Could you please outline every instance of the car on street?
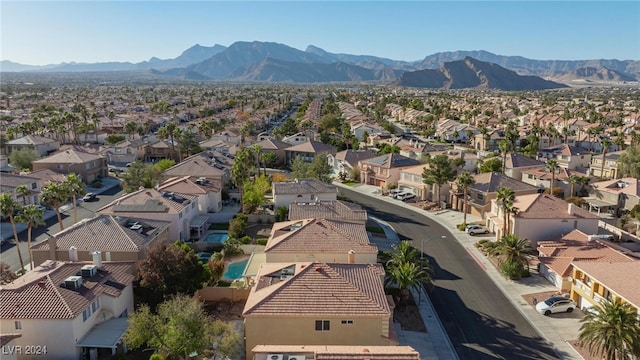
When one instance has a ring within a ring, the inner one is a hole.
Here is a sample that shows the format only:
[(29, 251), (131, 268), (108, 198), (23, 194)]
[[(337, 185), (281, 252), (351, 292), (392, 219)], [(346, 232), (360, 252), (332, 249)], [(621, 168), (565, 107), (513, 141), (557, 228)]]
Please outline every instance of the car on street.
[(565, 297), (555, 296), (547, 299), (536, 304), (536, 310), (541, 314), (545, 315), (549, 315), (553, 313), (559, 313), (563, 312), (570, 313), (576, 308), (576, 303), (572, 300)]
[(478, 234), (488, 234), (489, 232), (490, 231), (486, 228), (480, 225), (470, 225), (466, 227), (466, 232), (472, 236)]
[(390, 197), (395, 199), (397, 196), (398, 195), (402, 193), (403, 192), (402, 190), (394, 189), (389, 192), (389, 195)]
[(413, 193), (407, 192), (403, 192), (398, 194), (393, 198), (403, 201), (414, 198), (417, 196)]
[(89, 202), (98, 201), (99, 199), (95, 193), (90, 192), (80, 199), (84, 202)]

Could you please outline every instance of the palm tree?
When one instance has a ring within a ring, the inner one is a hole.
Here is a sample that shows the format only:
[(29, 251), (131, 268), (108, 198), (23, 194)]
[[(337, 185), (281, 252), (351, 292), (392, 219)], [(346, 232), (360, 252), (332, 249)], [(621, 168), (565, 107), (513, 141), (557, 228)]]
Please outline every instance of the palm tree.
[(606, 360), (632, 360), (640, 357), (640, 322), (637, 312), (632, 306), (627, 303), (623, 303), (616, 299), (610, 302), (604, 301), (585, 311), (585, 315), (581, 322), (579, 341), (587, 347), (591, 355), (599, 357)]
[(522, 239), (513, 234), (509, 234), (502, 237), (496, 242), (494, 247), (492, 250), (492, 255), (497, 255), (500, 264), (507, 262), (510, 263), (518, 263), (529, 268), (526, 254), (531, 249), (528, 239)]
[(36, 205), (29, 205), (22, 208), (16, 217), (18, 222), (25, 223), (27, 224), (28, 236), (28, 245), (29, 263), (31, 268), (33, 268), (33, 262), (31, 246), (32, 234), (32, 228), (45, 225), (43, 217), (44, 211)]
[(129, 135), (130, 139), (133, 139), (136, 131), (137, 125), (134, 121), (130, 121), (126, 123), (124, 128), (126, 133)]
[(604, 170), (606, 159), (607, 150), (612, 143), (609, 139), (603, 139), (602, 141), (601, 139), (602, 153), (601, 168), (600, 177), (604, 179), (605, 178), (604, 174)]
[(11, 194), (7, 193), (2, 193), (0, 196), (0, 213), (4, 216), (8, 216), (11, 224), (14, 236), (14, 240), (16, 245), (20, 264), (22, 272), (24, 272), (24, 264), (21, 253), (20, 248), (20, 244), (15, 224), (15, 220), (13, 215), (15, 211), (19, 208), (19, 205), (12, 196)]
[(508, 226), (508, 216), (515, 200), (515, 193), (513, 189), (506, 187), (500, 187), (497, 191), (496, 199), (500, 205), (503, 215), (503, 236), (507, 235)]
[(554, 194), (553, 190), (555, 185), (555, 177), (556, 171), (559, 169), (559, 165), (556, 159), (548, 159), (546, 163), (546, 168), (551, 172), (552, 176), (552, 177), (550, 185), (550, 194), (552, 195)]
[(411, 263), (415, 263), (420, 261), (419, 251), (415, 248), (411, 246), (409, 242), (405, 240), (396, 245), (392, 245), (392, 251), (386, 251), (385, 254), (388, 258), (385, 264), (389, 268), (400, 265), (407, 262)]
[(21, 184), (23, 185), (18, 185), (15, 190), (16, 194), (22, 198), (23, 206), (26, 206), (26, 197), (30, 196), (32, 193), (31, 189), (29, 189), (27, 185)]
[(510, 150), (511, 144), (506, 140), (501, 140), (499, 143), (499, 149), (502, 153), (502, 174), (506, 173), (505, 172), (507, 154)]
[(84, 184), (78, 175), (74, 173), (71, 173), (67, 175), (65, 180), (62, 184), (66, 192), (66, 193), (70, 195), (73, 202), (74, 218), (74, 223), (77, 223), (77, 196), (84, 196), (87, 192)]
[(574, 192), (575, 184), (577, 184), (581, 181), (580, 176), (576, 175), (571, 175), (568, 177), (568, 181), (570, 185), (570, 195), (568, 196), (572, 197), (574, 196)]
[(57, 183), (50, 183), (42, 188), (41, 198), (41, 202), (46, 205), (50, 206), (54, 208), (56, 212), (60, 228), (60, 232), (64, 230), (61, 213), (60, 214), (59, 207), (61, 206), (69, 200), (69, 196), (64, 185)]
[(458, 176), (457, 181), (457, 185), (463, 189), (463, 199), (464, 203), (463, 216), (463, 223), (465, 227), (466, 225), (467, 214), (469, 210), (468, 205), (468, 199), (467, 197), (468, 187), (476, 183), (474, 179), (469, 172), (464, 171)]
[(402, 304), (409, 298), (410, 294), (409, 289), (419, 289), (420, 286), (424, 285), (431, 286), (432, 284), (431, 267), (420, 266), (419, 264), (411, 262), (406, 262), (390, 268), (387, 271), (386, 285), (396, 285), (400, 291), (400, 303)]

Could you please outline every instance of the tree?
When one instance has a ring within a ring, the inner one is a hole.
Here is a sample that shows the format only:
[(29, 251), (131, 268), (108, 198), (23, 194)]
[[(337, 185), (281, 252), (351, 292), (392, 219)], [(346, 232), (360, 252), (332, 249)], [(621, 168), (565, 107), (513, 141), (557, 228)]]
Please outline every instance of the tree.
[(153, 188), (159, 180), (160, 168), (155, 165), (146, 165), (140, 161), (134, 161), (120, 177), (123, 179), (123, 190), (128, 193), (136, 191), (141, 187), (146, 188)]
[(511, 210), (515, 201), (515, 193), (513, 189), (505, 187), (499, 187), (497, 191), (496, 199), (502, 210), (503, 216), (503, 236), (508, 235), (508, 215), (511, 211)]
[(500, 172), (502, 169), (502, 160), (497, 157), (493, 157), (486, 160), (480, 165), (479, 170), (480, 173), (495, 172)]
[(632, 360), (640, 357), (640, 321), (636, 310), (629, 304), (613, 298), (611, 301), (604, 301), (597, 304), (593, 307), (586, 310), (585, 315), (580, 321), (582, 324), (580, 328), (579, 341), (586, 346), (591, 355), (599, 357), (606, 360)]
[(120, 134), (110, 134), (106, 137), (105, 142), (107, 144), (116, 144), (124, 140), (125, 140), (125, 136)]
[(291, 170), (290, 176), (295, 179), (299, 179), (306, 178), (307, 176), (308, 171), (309, 167), (309, 164), (304, 161), (301, 156), (297, 155), (292, 161), (290, 166)]
[(555, 176), (556, 172), (560, 167), (556, 159), (548, 159), (546, 163), (546, 169), (547, 169), (551, 172), (552, 176), (550, 185), (550, 189), (553, 189), (555, 185)]
[(639, 144), (628, 147), (620, 156), (618, 160), (618, 168), (623, 176), (628, 177), (640, 178), (640, 144)]
[(20, 248), (20, 244), (15, 224), (14, 213), (19, 208), (19, 204), (15, 200), (10, 193), (0, 193), (0, 213), (4, 216), (8, 216), (11, 224), (14, 236), (14, 240), (18, 254), (22, 273), (25, 271), (24, 264)]
[(55, 183), (51, 183), (42, 187), (41, 198), (41, 202), (46, 205), (53, 207), (56, 212), (60, 228), (60, 232), (64, 230), (64, 226), (62, 221), (62, 217), (59, 208), (69, 200), (69, 195), (66, 189), (62, 184)]
[(14, 168), (22, 170), (23, 169), (28, 169), (32, 171), (33, 167), (32, 163), (39, 158), (38, 154), (35, 150), (31, 149), (23, 149), (19, 150), (15, 150), (10, 153), (9, 158), (9, 162)]
[[(181, 295), (172, 298), (162, 303), (158, 307), (157, 314), (153, 314), (149, 306), (143, 305), (136, 312), (132, 314), (129, 320), (130, 325), (124, 337), (124, 341), (127, 346), (135, 349), (146, 345), (168, 358), (189, 359), (189, 355), (194, 352), (201, 353), (213, 352), (209, 356), (213, 355), (225, 358), (236, 358), (239, 354), (241, 342), (241, 337), (232, 324), (217, 320), (212, 320), (205, 312), (202, 303), (188, 296)], [(211, 348), (214, 343), (218, 344), (215, 351)]]
[(574, 193), (575, 185), (576, 183), (577, 185), (580, 181), (580, 179), (581, 177), (577, 175), (570, 175), (567, 180), (569, 182), (570, 186), (570, 193), (569, 197), (571, 197), (575, 196), (575, 191)]
[(605, 178), (604, 173), (604, 169), (606, 161), (606, 157), (607, 151), (609, 147), (613, 143), (608, 139), (605, 139), (601, 140), (602, 151), (602, 155), (600, 173), (600, 177), (604, 179)]
[(45, 225), (43, 217), (44, 211), (36, 205), (29, 205), (22, 208), (19, 212), (16, 218), (16, 221), (27, 224), (28, 237), (27, 238), (29, 261), (31, 268), (33, 268), (33, 262), (31, 246), (32, 234), (32, 228)]
[(239, 189), (240, 193), (240, 202), (241, 204), (243, 199), (244, 193), (244, 185), (251, 176), (252, 172), (253, 162), (253, 158), (251, 153), (251, 149), (245, 148), (241, 148), (236, 154), (233, 165), (231, 171), (231, 180), (234, 185)]
[(325, 154), (316, 154), (313, 160), (309, 166), (307, 173), (307, 177), (319, 180), (326, 183), (332, 183), (332, 178), (333, 168), (328, 164), (327, 155)]
[(245, 214), (239, 214), (229, 222), (229, 227), (228, 231), (229, 237), (233, 238), (238, 239), (245, 235), (246, 228), (248, 224), (248, 216)]
[(499, 148), (502, 154), (503, 159), (502, 160), (502, 166), (501, 171), (504, 175), (505, 170), (507, 154), (511, 149), (511, 144), (509, 141), (505, 140), (501, 140), (499, 143)]
[(10, 283), (14, 280), (18, 278), (17, 274), (14, 273), (9, 265), (3, 262), (0, 262), (0, 285), (2, 285)]
[(74, 223), (77, 223), (77, 196), (84, 196), (87, 192), (84, 184), (78, 175), (74, 173), (71, 173), (67, 175), (65, 180), (62, 184), (66, 192), (71, 198), (73, 203), (73, 207)]
[(400, 302), (399, 307), (406, 302), (410, 295), (409, 290), (412, 289), (418, 289), (423, 285), (431, 285), (432, 279), (429, 269), (423, 267), (416, 263), (410, 262), (406, 262), (392, 267), (388, 269), (386, 283), (388, 285), (396, 285), (400, 291)]
[(17, 186), (15, 190), (16, 194), (22, 198), (23, 207), (24, 206), (26, 206), (26, 198), (32, 194), (32, 192), (27, 185), (22, 184)]
[(138, 272), (139, 289), (141, 298), (154, 309), (158, 304), (176, 294), (183, 294), (192, 295), (210, 279), (211, 275), (207, 267), (202, 264), (192, 249), (188, 245), (177, 243), (167, 245), (163, 244), (154, 246), (149, 252), (146, 258), (141, 261)]
[(124, 127), (125, 132), (129, 135), (130, 139), (133, 139), (136, 131), (137, 125), (134, 121), (130, 121), (126, 123)]
[(387, 143), (383, 143), (379, 145), (378, 146), (378, 155), (382, 155), (392, 153), (399, 153), (401, 149), (396, 145), (391, 145)]
[(429, 166), (424, 168), (422, 175), (423, 183), (431, 185), (435, 184), (437, 188), (437, 194), (435, 201), (440, 207), (440, 190), (441, 186), (455, 178), (456, 173), (452, 166), (452, 162), (445, 153), (431, 157), (429, 160)]
[(492, 255), (497, 256), (500, 267), (503, 273), (511, 279), (516, 279), (521, 277), (524, 272), (525, 266), (527, 273), (529, 268), (528, 264), (527, 253), (530, 249), (530, 245), (529, 241), (525, 239), (521, 239), (515, 235), (510, 234), (503, 236), (496, 242), (491, 250)]
[(404, 263), (416, 263), (420, 262), (420, 258), (419, 251), (415, 248), (411, 246), (409, 242), (405, 240), (406, 241), (402, 241), (396, 245), (391, 245), (392, 251), (386, 251), (385, 254), (388, 258), (385, 264), (387, 268), (398, 266)]
[(463, 189), (463, 198), (464, 202), (463, 217), (463, 223), (466, 227), (467, 212), (469, 211), (468, 206), (468, 200), (467, 195), (468, 191), (468, 187), (475, 184), (475, 179), (471, 175), (471, 174), (466, 171), (462, 173), (457, 177), (457, 185)]
[(162, 159), (157, 162), (154, 165), (158, 170), (161, 173), (168, 169), (172, 167), (176, 164), (174, 160), (170, 159)]
[(224, 260), (224, 254), (219, 252), (215, 252), (209, 260), (207, 264), (208, 268), (211, 273), (211, 278), (209, 282), (210, 286), (217, 286), (223, 275), (225, 270), (226, 264)]

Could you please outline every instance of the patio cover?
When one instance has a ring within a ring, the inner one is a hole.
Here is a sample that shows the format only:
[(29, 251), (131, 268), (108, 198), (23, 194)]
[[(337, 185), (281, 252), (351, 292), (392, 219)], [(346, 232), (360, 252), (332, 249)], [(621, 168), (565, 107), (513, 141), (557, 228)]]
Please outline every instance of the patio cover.
[(115, 318), (108, 320), (93, 327), (76, 345), (77, 347), (98, 348), (109, 348), (113, 349), (117, 348), (118, 344), (124, 335), (128, 328), (128, 317), (122, 317), (120, 318)]
[(599, 207), (599, 208), (610, 207), (614, 207), (618, 204), (617, 203), (609, 202), (593, 197), (585, 197), (584, 200), (592, 206)]
[(190, 227), (193, 228), (202, 228), (206, 223), (209, 219), (208, 216), (200, 215), (199, 215), (195, 217), (190, 221)]

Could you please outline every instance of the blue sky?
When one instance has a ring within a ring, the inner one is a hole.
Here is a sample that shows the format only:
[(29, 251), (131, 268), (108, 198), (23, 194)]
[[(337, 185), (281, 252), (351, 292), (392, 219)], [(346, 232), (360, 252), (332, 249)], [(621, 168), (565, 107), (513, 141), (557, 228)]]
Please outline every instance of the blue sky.
[(237, 41), (268, 41), (281, 43), (303, 50), (311, 44), (335, 53), (365, 54), (401, 60), (418, 60), (436, 52), (462, 50), (485, 50), (502, 55), (518, 55), (534, 59), (579, 59), (610, 58), (640, 60), (640, 1), (613, 2), (609, 1), (469, 1), (281, 1), (184, 1), (180, 2), (168, 1), (2, 1), (0, 5), (1, 59), (36, 65), (75, 61), (82, 62), (121, 61), (140, 62), (154, 56), (165, 59), (177, 57), (181, 52), (197, 43), (206, 46), (217, 44), (228, 46)]

